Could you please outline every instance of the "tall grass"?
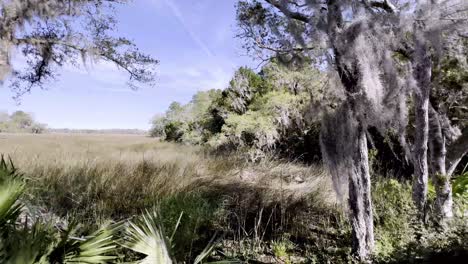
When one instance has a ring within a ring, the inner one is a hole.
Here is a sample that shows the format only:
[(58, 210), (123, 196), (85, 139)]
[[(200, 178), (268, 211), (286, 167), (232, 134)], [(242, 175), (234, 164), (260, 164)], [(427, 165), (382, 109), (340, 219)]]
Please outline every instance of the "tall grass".
[[(81, 235), (93, 234), (103, 223), (135, 219), (153, 208), (158, 208), (157, 224), (143, 218), (148, 230), (156, 226), (158, 230), (172, 231), (169, 247), (171, 258), (191, 264), (201, 255), (212, 260), (236, 260), (242, 262), (253, 260), (266, 263), (350, 263), (351, 230), (346, 214), (346, 208), (334, 195), (330, 178), (320, 165), (306, 166), (296, 163), (268, 159), (258, 163), (247, 163), (236, 156), (215, 156), (198, 147), (166, 143), (142, 136), (110, 135), (66, 135), (58, 134), (32, 135), (0, 134), (0, 153), (9, 155), (26, 179), (26, 189), (21, 202), (26, 205), (20, 218), (21, 223), (28, 217), (52, 220), (52, 226), (67, 230), (68, 226), (79, 225)], [(373, 189), (377, 246), (376, 261), (385, 263), (413, 261), (434, 253), (467, 254), (464, 245), (466, 238), (466, 218), (459, 218), (449, 231), (439, 231), (413, 224), (413, 210), (409, 184), (375, 177)], [(130, 261), (141, 259), (141, 255), (119, 248), (118, 261)], [(158, 240), (146, 235), (140, 239)], [(205, 255), (207, 244), (211, 255)]]
[[(250, 164), (237, 157), (214, 156), (197, 147), (172, 144), (141, 136), (101, 135), (65, 135), (57, 134), (35, 135), (7, 135), (1, 134), (0, 152), (10, 156), (28, 180), (25, 202), (42, 216), (55, 215), (64, 222), (68, 218), (77, 220), (93, 231), (104, 222), (130, 218), (156, 206), (160, 208), (166, 230), (172, 230), (182, 212), (182, 217), (174, 241), (177, 247), (174, 251), (177, 259), (193, 260), (217, 231), (226, 236), (226, 241), (238, 242), (252, 238), (260, 243), (264, 239), (271, 239), (291, 230), (297, 234), (306, 229), (295, 223), (294, 218), (299, 207), (306, 208), (306, 197), (325, 197), (324, 201), (333, 205), (334, 198), (330, 182), (321, 168), (268, 160), (258, 164)], [(238, 245), (232, 249), (234, 255), (246, 253), (244, 248)]]

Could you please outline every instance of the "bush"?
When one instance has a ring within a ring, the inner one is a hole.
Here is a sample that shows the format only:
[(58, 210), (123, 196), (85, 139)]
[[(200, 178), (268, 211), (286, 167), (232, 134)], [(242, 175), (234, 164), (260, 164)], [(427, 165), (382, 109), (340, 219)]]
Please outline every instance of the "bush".
[(372, 198), (373, 198), (375, 232), (376, 248), (376, 254), (378, 259), (383, 260), (387, 260), (391, 258), (396, 251), (404, 247), (414, 239), (415, 233), (414, 227), (417, 223), (415, 213), (417, 209), (413, 206), (411, 187), (409, 183), (401, 183), (393, 179), (378, 179), (373, 186)]
[(186, 130), (182, 127), (185, 125), (181, 122), (176, 121), (170, 122), (164, 126), (164, 132), (166, 141), (180, 142), (184, 134), (184, 130)]

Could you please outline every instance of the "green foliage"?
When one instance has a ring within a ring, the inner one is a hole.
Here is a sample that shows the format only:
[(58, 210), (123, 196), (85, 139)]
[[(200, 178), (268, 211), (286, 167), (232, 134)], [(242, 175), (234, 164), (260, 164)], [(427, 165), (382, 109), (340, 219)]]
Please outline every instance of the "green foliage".
[(182, 193), (167, 197), (160, 201), (159, 205), (159, 211), (162, 216), (161, 223), (165, 230), (174, 230), (171, 240), (172, 252), (178, 260), (185, 260), (189, 261), (196, 253), (200, 253), (211, 238), (212, 234), (202, 231), (209, 229), (210, 225), (219, 206), (215, 201), (211, 201), (203, 196), (201, 193), (196, 192), (188, 194)]
[(468, 172), (464, 172), (463, 174), (455, 176), (455, 178), (452, 183), (452, 188), (454, 200), (455, 205), (454, 210), (456, 214), (463, 216), (468, 212)]
[(246, 150), (251, 160), (256, 161), (258, 156), (262, 157), (264, 152), (272, 149), (276, 141), (279, 137), (279, 134), (271, 116), (265, 115), (259, 112), (252, 111), (248, 111), (243, 115), (231, 114), (225, 121), (221, 133), (225, 137), (215, 138), (219, 141), (211, 141), (211, 145), (217, 148), (228, 145), (232, 146), (236, 149), (242, 149)]
[(141, 217), (129, 222), (129, 226), (126, 230), (125, 240), (122, 245), (132, 250), (145, 255), (145, 258), (140, 262), (149, 264), (152, 263), (172, 263), (172, 256), (171, 258), (169, 248), (170, 242), (164, 233), (164, 231), (161, 225), (161, 219), (155, 211), (147, 212), (141, 216)]
[(414, 235), (415, 215), (416, 210), (413, 205), (411, 193), (411, 186), (405, 183), (401, 183), (394, 179), (380, 179), (375, 182), (372, 194), (374, 210), (374, 222), (376, 229), (375, 238), (376, 236), (376, 249), (375, 253), (379, 258), (384, 259), (389, 258), (395, 251), (400, 249), (407, 245), (412, 240)]
[(197, 93), (187, 105), (172, 103), (164, 115), (155, 117), (153, 121), (152, 136), (161, 137), (168, 141), (173, 141), (191, 144), (204, 144), (218, 150), (243, 151), (249, 160), (258, 160), (263, 158), (273, 151), (281, 152), (287, 155), (303, 156), (310, 152), (311, 156), (319, 154), (318, 135), (319, 112), (311, 113), (310, 109), (311, 104), (324, 103), (326, 97), (323, 88), (323, 78), (318, 70), (311, 66), (286, 66), (273, 59), (257, 74), (253, 70), (243, 67), (239, 68), (235, 73), (227, 88), (223, 91), (213, 90)]
[[(144, 255), (144, 259), (140, 260), (138, 263), (148, 264), (159, 263), (169, 264), (174, 263), (178, 263), (173, 254), (175, 248), (179, 248), (174, 240), (177, 236), (184, 237), (180, 235), (175, 235), (178, 231), (179, 226), (182, 222), (183, 210), (180, 214), (171, 234), (170, 238), (161, 223), (166, 219), (160, 215), (156, 209), (152, 211), (146, 211), (146, 213), (134, 220), (129, 222), (129, 226), (126, 230), (123, 245), (128, 248)], [(195, 257), (194, 264), (202, 263), (209, 255), (214, 248), (215, 239), (212, 239), (202, 251), (199, 255)]]
[(451, 120), (452, 124), (457, 125), (462, 128), (468, 125), (468, 113), (467, 109), (468, 101), (468, 62), (467, 58), (468, 52), (468, 41), (462, 38), (454, 42), (447, 47), (439, 66), (434, 71), (434, 79), (436, 84), (432, 90), (431, 99), (437, 107), (446, 112)]
[(464, 172), (463, 174), (455, 176), (455, 178), (452, 183), (452, 188), (454, 196), (456, 196), (464, 199), (468, 199), (468, 172)]
[(195, 94), (190, 102), (184, 105), (173, 101), (164, 115), (158, 115), (153, 118), (150, 133), (151, 137), (159, 137), (167, 141), (179, 142), (197, 145), (206, 141), (206, 134), (209, 133), (212, 121), (210, 120), (209, 109), (213, 101), (220, 96), (220, 91), (216, 90), (210, 90), (206, 91), (201, 91)]
[(20, 223), (20, 210), (22, 206), (19, 200), (24, 191), (24, 182), (16, 170), (12, 163), (8, 164), (2, 155), (0, 163), (0, 262), (13, 264), (20, 263), (28, 264), (41, 263), (81, 263), (98, 264), (105, 263), (116, 258), (112, 253), (116, 247), (113, 237), (118, 226), (111, 229), (104, 227), (91, 235), (81, 238), (74, 238), (77, 229), (70, 227), (66, 230), (60, 233), (57, 230), (50, 228), (49, 224), (44, 224), (38, 219), (29, 221), (35, 221), (30, 228), (26, 223)]
[[(413, 205), (411, 191), (411, 185), (407, 183), (401, 183), (393, 179), (377, 179), (374, 184), (372, 194), (374, 209), (374, 216), (376, 247), (374, 259), (377, 263), (438, 263), (442, 260), (451, 261), (456, 261), (462, 258), (468, 254), (468, 250), (466, 247), (466, 230), (467, 226), (465, 213), (456, 214), (447, 226), (440, 226), (435, 223), (427, 223), (423, 226), (417, 219), (416, 210)], [(461, 199), (455, 194), (455, 203), (458, 204)]]
[(168, 122), (164, 127), (165, 140), (170, 141), (179, 142), (184, 134), (184, 128), (183, 130), (184, 123), (178, 121), (174, 121), (172, 122)]
[(294, 244), (290, 241), (285, 239), (277, 241), (273, 241), (271, 247), (272, 247), (272, 251), (275, 256), (276, 257), (281, 260), (288, 264), (292, 263), (290, 257), (289, 252), (294, 249)]
[(18, 173), (10, 159), (9, 164), (2, 154), (0, 161), (0, 232), (7, 232), (7, 230), (15, 225), (15, 222), (19, 215), (22, 207), (18, 200), (23, 193), (25, 186), (21, 178), (22, 176)]
[(269, 91), (269, 87), (263, 78), (259, 75), (254, 72), (250, 69), (244, 67), (240, 67), (236, 72), (227, 89), (223, 91), (223, 97), (221, 106), (226, 107), (228, 112), (233, 112), (237, 114), (243, 114), (248, 110), (249, 106), (257, 97), (262, 95)]

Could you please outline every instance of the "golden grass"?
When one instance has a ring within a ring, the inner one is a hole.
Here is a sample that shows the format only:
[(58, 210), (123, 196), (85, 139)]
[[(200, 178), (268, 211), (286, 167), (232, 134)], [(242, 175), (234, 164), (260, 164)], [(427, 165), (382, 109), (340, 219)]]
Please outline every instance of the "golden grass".
[(124, 160), (128, 163), (137, 163), (143, 161), (159, 161), (161, 162), (179, 160), (191, 161), (190, 159), (199, 150), (195, 147), (187, 146), (176, 146), (173, 144), (161, 142), (155, 139), (139, 135), (113, 135), (91, 134), (42, 134), (38, 135), (26, 134), (0, 134), (0, 153), (11, 156), (14, 161), (20, 166), (24, 168), (34, 166), (39, 163), (54, 163), (66, 165), (69, 164), (96, 162), (118, 162)]
[[(336, 202), (330, 179), (320, 166), (307, 166), (295, 163), (266, 160), (259, 163), (249, 163), (241, 159), (242, 155), (214, 155), (200, 147), (161, 142), (156, 139), (138, 135), (49, 134), (34, 135), (28, 134), (0, 134), (0, 153), (11, 157), (14, 163), (28, 180), (26, 197), (23, 202), (44, 216), (51, 215), (60, 219), (67, 217), (92, 230), (108, 220), (122, 220), (139, 214), (156, 206), (161, 208), (165, 229), (172, 230), (182, 211), (183, 215), (177, 238), (178, 254), (185, 259), (190, 259), (193, 244), (205, 245), (214, 231), (227, 234), (226, 241), (239, 245), (250, 239), (263, 245), (262, 240), (281, 238), (285, 233), (298, 237), (313, 237), (311, 226), (326, 227), (332, 225), (339, 225), (335, 206), (328, 206)], [(242, 246), (236, 246), (234, 251), (243, 251)]]
[(31, 198), (62, 215), (72, 212), (92, 217), (101, 217), (124, 218), (155, 205), (159, 199), (181, 192), (188, 192), (211, 189), (220, 192), (252, 192), (260, 193), (263, 200), (274, 202), (280, 199), (288, 200), (299, 199), (307, 194), (319, 191), (327, 196), (326, 200), (335, 202), (329, 178), (320, 167), (268, 161), (257, 164), (249, 164), (233, 156), (214, 156), (206, 154), (200, 147), (161, 142), (156, 139), (138, 135), (55, 134), (32, 135), (28, 134), (0, 134), (0, 153), (11, 157), (15, 164), (31, 181)]

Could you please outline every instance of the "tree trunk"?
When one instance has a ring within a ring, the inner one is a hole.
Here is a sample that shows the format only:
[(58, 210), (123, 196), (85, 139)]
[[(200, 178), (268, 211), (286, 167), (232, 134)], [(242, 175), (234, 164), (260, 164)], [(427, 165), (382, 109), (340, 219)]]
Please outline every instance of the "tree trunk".
[(438, 114), (435, 109), (431, 107), (430, 110), (430, 148), (432, 171), (431, 169), (432, 179), (435, 187), (436, 193), (435, 211), (438, 218), (441, 223), (453, 216), (452, 207), (453, 202), (452, 197), (452, 188), (449, 175), (447, 174), (446, 167), (446, 144), (442, 129), (441, 122)]
[[(363, 94), (359, 72), (356, 67), (358, 63), (353, 64), (350, 69), (348, 64), (342, 61), (341, 53), (339, 47), (344, 45), (337, 45), (339, 35), (344, 26), (342, 11), (339, 0), (327, 0), (328, 14), (328, 36), (334, 52), (336, 67), (342, 83), (348, 95), (345, 110), (347, 113), (341, 116), (343, 122), (337, 122), (335, 127), (330, 127), (331, 134), (336, 133), (337, 127), (346, 127), (340, 134), (341, 138), (335, 138), (335, 143), (332, 148), (336, 160), (333, 166), (342, 167), (342, 170), (335, 170), (336, 177), (347, 177), (348, 181), (348, 189), (350, 213), (350, 219), (352, 227), (352, 248), (353, 254), (363, 261), (367, 261), (372, 253), (374, 248), (374, 235), (371, 193), (371, 183), (369, 169), (368, 152), (366, 134), (365, 119), (360, 113), (358, 107), (366, 101), (361, 97), (352, 96), (358, 94)], [(355, 40), (347, 39), (350, 43)], [(349, 43), (344, 46), (352, 45)]]
[(367, 142), (365, 130), (360, 124), (357, 133), (357, 143), (353, 160), (354, 166), (350, 168), (349, 177), (349, 204), (351, 211), (352, 239), (353, 239), (353, 253), (363, 260), (367, 259), (373, 251), (374, 247), (373, 219), (371, 195), (371, 183), (369, 170)]
[(414, 173), (413, 188), (413, 199), (422, 220), (425, 215), (425, 210), (427, 199), (428, 177), (427, 146), (428, 143), (429, 121), (428, 115), (432, 65), (429, 50), (425, 41), (424, 38), (417, 33), (416, 43), (414, 73), (417, 84), (417, 88), (415, 92), (415, 138), (413, 154)]
[(343, 187), (347, 187), (349, 210), (349, 217), (352, 228), (352, 251), (355, 256), (364, 261), (368, 259), (374, 248), (373, 220), (371, 194), (371, 184), (368, 159), (368, 152), (366, 130), (362, 122), (356, 115), (353, 103), (348, 101), (343, 104), (333, 115), (325, 115), (322, 123), (321, 130), (321, 148), (324, 162), (327, 166), (332, 176), (334, 186), (337, 191), (338, 195), (347, 195), (341, 191)]

